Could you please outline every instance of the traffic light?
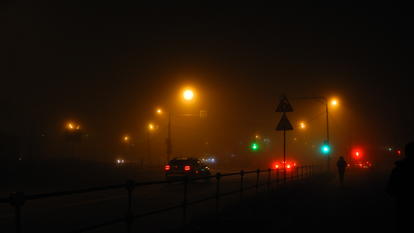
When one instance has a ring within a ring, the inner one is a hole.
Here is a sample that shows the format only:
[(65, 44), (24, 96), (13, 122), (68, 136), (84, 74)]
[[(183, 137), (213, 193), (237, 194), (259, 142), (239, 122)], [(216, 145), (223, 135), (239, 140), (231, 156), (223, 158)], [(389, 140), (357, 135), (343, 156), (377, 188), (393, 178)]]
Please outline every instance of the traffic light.
[(325, 155), (326, 155), (330, 154), (331, 150), (331, 148), (329, 144), (325, 143), (321, 146), (321, 153)]
[(362, 158), (363, 156), (363, 151), (359, 146), (358, 148), (354, 148), (352, 151), (352, 155), (354, 159), (358, 159), (357, 160)]
[(250, 148), (252, 151), (256, 151), (260, 149), (260, 145), (256, 142), (252, 142), (254, 143), (251, 143)]

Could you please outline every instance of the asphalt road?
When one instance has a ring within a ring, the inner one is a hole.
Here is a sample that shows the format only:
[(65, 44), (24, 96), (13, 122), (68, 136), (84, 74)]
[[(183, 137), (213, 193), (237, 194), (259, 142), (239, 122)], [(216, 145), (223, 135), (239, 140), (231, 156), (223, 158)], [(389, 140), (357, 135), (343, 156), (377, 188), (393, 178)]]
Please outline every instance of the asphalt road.
[(191, 232), (203, 233), (212, 232), (235, 232), (239, 233), (250, 232), (340, 232), (348, 233), (355, 232), (395, 232), (395, 212), (393, 200), (385, 192), (385, 187), (388, 179), (389, 171), (363, 170), (347, 172), (345, 187), (339, 187), (336, 175), (326, 176), (317, 176), (309, 182), (295, 184), (288, 188), (279, 190), (268, 197), (251, 199), (248, 203), (223, 212), (219, 221), (209, 221), (199, 220), (186, 228)]
[[(23, 223), (23, 232), (51, 232), (55, 233), (66, 232), (121, 217), (125, 215), (127, 208), (127, 193), (125, 189), (104, 191), (60, 197), (27, 201), (22, 209)], [(184, 189), (182, 184), (163, 184), (159, 185), (143, 186), (135, 188), (133, 198), (133, 211), (137, 214), (177, 205), (182, 203)], [(182, 210), (178, 209), (152, 216), (138, 219), (134, 225), (134, 229), (138, 232), (159, 232), (179, 228), (182, 223)], [(193, 182), (189, 185), (188, 194), (188, 202), (214, 196), (216, 189), (216, 182), (213, 178), (210, 182), (202, 181)], [(14, 232), (14, 210), (9, 204), (1, 204), (0, 209), (0, 226), (1, 232)], [(189, 207), (187, 222), (195, 216), (205, 216), (215, 211), (215, 199)], [(219, 190), (223, 193), (239, 190), (240, 186), (240, 176), (223, 177)], [(231, 206), (237, 206), (241, 195), (235, 194), (221, 199), (221, 208), (225, 209)], [(126, 225), (122, 223), (90, 232), (124, 232)], [(245, 175), (244, 187), (253, 187), (256, 183), (256, 174)], [(266, 184), (268, 177), (264, 174), (258, 177), (261, 184)], [(255, 189), (245, 193), (245, 197), (255, 195)], [(162, 176), (154, 175), (153, 179), (157, 179)], [(266, 190), (266, 185), (262, 186), (261, 191)]]

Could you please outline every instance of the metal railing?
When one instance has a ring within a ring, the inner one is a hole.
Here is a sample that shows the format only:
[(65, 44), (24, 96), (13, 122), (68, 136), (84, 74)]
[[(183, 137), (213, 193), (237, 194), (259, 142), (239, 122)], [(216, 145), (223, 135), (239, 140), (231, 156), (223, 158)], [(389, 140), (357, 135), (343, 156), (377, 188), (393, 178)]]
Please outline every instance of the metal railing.
[[(111, 190), (126, 189), (128, 204), (125, 216), (113, 219), (112, 220), (70, 231), (67, 233), (80, 233), (90, 231), (112, 225), (124, 222), (128, 233), (132, 231), (133, 224), (136, 219), (165, 212), (167, 211), (182, 208), (182, 224), (185, 225), (187, 220), (188, 207), (196, 204), (215, 199), (215, 212), (218, 217), (220, 210), (220, 201), (222, 197), (236, 194), (238, 193), (241, 202), (246, 191), (255, 189), (256, 195), (259, 191), (260, 187), (267, 186), (267, 191), (271, 191), (273, 187), (282, 185), (295, 180), (303, 180), (312, 176), (315, 172), (316, 166), (300, 166), (292, 169), (287, 172), (288, 176), (283, 175), (284, 169), (271, 169), (244, 171), (229, 173), (216, 173), (215, 175), (200, 177), (192, 177), (186, 176), (183, 180), (173, 181), (137, 182), (128, 179), (126, 183), (121, 184), (66, 191), (35, 194), (28, 195), (23, 192), (12, 192), (8, 198), (0, 198), (0, 204), (10, 204), (14, 209), (15, 232), (22, 233), (22, 216), (21, 212), (24, 204), (28, 201), (81, 194), (89, 193), (93, 192)], [(167, 184), (169, 183), (179, 183), (183, 184), (183, 198), (181, 203), (161, 209), (153, 210), (145, 213), (135, 214), (132, 207), (133, 197), (134, 190), (139, 187), (154, 185)], [(216, 179), (215, 194), (201, 199), (188, 201), (188, 187), (192, 181), (208, 179)], [(239, 189), (228, 192), (221, 192), (221, 180), (225, 177), (239, 176), (240, 180)], [(245, 176), (256, 174), (256, 180), (254, 185), (245, 187)], [(265, 183), (260, 183), (260, 174), (267, 174), (267, 179)]]

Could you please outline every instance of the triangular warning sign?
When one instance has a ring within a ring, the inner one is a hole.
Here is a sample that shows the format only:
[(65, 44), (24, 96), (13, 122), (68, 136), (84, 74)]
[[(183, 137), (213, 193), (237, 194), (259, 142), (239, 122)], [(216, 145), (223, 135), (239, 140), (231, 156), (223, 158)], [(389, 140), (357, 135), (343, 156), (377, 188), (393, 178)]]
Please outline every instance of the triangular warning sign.
[(278, 124), (276, 128), (277, 131), (293, 130), (293, 128), (285, 113), (283, 113), (282, 117)]
[(293, 109), (288, 100), (286, 97), (287, 96), (282, 96), (281, 100), (276, 110), (276, 112), (293, 112)]

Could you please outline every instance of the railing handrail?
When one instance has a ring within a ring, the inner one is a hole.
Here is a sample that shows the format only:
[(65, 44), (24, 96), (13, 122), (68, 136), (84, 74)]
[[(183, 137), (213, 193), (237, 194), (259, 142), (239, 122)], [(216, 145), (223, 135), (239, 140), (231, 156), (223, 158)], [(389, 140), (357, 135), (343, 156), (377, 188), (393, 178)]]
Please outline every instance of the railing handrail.
[[(104, 186), (100, 186), (88, 188), (79, 189), (53, 192), (24, 195), (25, 200), (34, 200), (47, 198), (54, 197), (58, 197), (77, 194), (82, 194), (101, 191), (113, 190), (125, 188), (126, 184), (117, 184)], [(171, 181), (161, 180), (156, 181), (140, 182), (136, 182), (134, 186), (144, 186), (160, 184), (175, 183), (184, 183), (184, 180)], [(265, 169), (261, 170), (256, 170), (244, 171), (244, 175), (249, 174), (257, 173), (257, 171), (262, 172), (268, 172), (270, 169)], [(192, 180), (199, 180), (215, 178), (217, 175), (211, 175), (210, 176), (196, 177), (190, 179)], [(240, 170), (239, 172), (221, 173), (221, 177), (240, 175)], [(5, 197), (0, 199), (0, 204), (5, 203), (10, 203), (10, 197)], [(283, 168), (277, 169), (271, 168), (271, 172), (277, 170), (283, 171)], [(298, 169), (302, 167), (307, 167), (305, 166), (299, 166), (295, 169)]]
[[(21, 233), (21, 209), (26, 201), (80, 194), (102, 191), (119, 189), (123, 188), (128, 191), (128, 210), (126, 216), (124, 217), (85, 227), (71, 232), (83, 232), (96, 229), (124, 221), (127, 223), (127, 231), (131, 232), (132, 224), (136, 218), (147, 216), (179, 208), (183, 208), (183, 224), (186, 224), (187, 207), (192, 205), (210, 200), (216, 199), (216, 214), (219, 214), (221, 197), (240, 193), (240, 201), (242, 200), (243, 192), (248, 190), (255, 189), (257, 194), (260, 187), (267, 186), (267, 190), (270, 191), (272, 182), (280, 186), (282, 177), (278, 174), (287, 172), (287, 168), (281, 169), (269, 168), (264, 170), (259, 169), (248, 171), (241, 170), (238, 172), (231, 172), (222, 174), (218, 172), (214, 175), (199, 177), (194, 177), (185, 176), (185, 180), (169, 181), (164, 180), (160, 181), (136, 182), (133, 180), (128, 180), (123, 184), (119, 184), (80, 189), (74, 190), (45, 193), (26, 195), (22, 192), (11, 193), (10, 198), (0, 198), (0, 203), (10, 203), (15, 209), (16, 232)], [(138, 214), (134, 214), (132, 208), (132, 194), (135, 188), (145, 186), (161, 184), (166, 184), (168, 183), (180, 183), (184, 184), (184, 198), (182, 203), (162, 209), (154, 210), (144, 213)], [(190, 181), (201, 180), (216, 179), (216, 194), (202, 199), (188, 201), (188, 186)], [(289, 181), (300, 180), (313, 175), (313, 168), (318, 166), (308, 165), (293, 167), (290, 174)], [(224, 177), (229, 177), (232, 176), (240, 176), (240, 189), (226, 192), (224, 193), (220, 191), (220, 180)], [(243, 177), (248, 174), (256, 174), (256, 184), (248, 187), (243, 186)], [(260, 174), (268, 172), (266, 183), (261, 183), (259, 178)], [(271, 173), (276, 170), (276, 180), (272, 180)], [(286, 176), (283, 176), (283, 183), (286, 183)]]

